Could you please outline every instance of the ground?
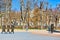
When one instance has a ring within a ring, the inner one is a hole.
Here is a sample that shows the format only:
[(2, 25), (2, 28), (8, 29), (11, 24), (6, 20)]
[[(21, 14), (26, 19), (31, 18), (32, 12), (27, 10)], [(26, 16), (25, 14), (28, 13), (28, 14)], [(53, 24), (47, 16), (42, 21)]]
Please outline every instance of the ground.
[[(60, 40), (60, 37), (56, 37), (50, 36), (40, 35), (32, 33), (33, 31), (31, 30), (27, 31), (23, 30), (18, 31), (16, 29), (14, 35), (13, 33), (9, 34), (10, 33), (5, 34), (1, 34), (0, 32), (0, 40)], [(36, 31), (34, 31), (34, 32), (35, 32)], [(37, 30), (37, 32), (38, 32), (38, 31)], [(60, 35), (60, 34), (59, 33), (59, 35)]]

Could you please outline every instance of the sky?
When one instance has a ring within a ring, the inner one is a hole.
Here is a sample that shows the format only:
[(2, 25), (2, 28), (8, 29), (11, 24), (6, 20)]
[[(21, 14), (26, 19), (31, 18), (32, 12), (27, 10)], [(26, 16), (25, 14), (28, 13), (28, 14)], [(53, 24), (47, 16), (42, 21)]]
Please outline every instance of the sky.
[[(11, 9), (15, 11), (20, 11), (20, 0), (12, 0), (12, 8)], [(56, 5), (60, 3), (60, 0), (44, 0), (50, 3), (49, 4), (53, 5), (52, 6), (52, 8), (56, 8)], [(38, 5), (38, 7), (40, 3), (39, 2), (42, 0), (38, 0)], [(24, 0), (24, 3), (26, 3), (26, 0)]]

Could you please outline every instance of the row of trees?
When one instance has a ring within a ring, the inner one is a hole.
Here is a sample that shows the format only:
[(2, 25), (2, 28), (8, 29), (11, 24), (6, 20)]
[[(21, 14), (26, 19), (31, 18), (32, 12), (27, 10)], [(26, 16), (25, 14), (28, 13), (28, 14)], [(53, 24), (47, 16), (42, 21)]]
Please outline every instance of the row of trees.
[[(60, 4), (57, 4), (56, 8), (53, 13), (52, 5), (49, 4), (48, 2), (45, 2), (45, 1), (40, 1), (39, 3), (38, 2), (39, 0), (27, 0), (26, 6), (24, 5), (24, 1), (23, 0), (21, 1), (22, 4), (21, 4), (21, 7), (22, 7), (21, 12), (23, 12), (26, 11), (25, 15), (27, 15), (28, 12), (28, 20), (25, 21), (28, 21), (27, 25), (28, 24), (28, 26), (30, 26), (30, 24), (28, 23), (33, 22), (31, 23), (33, 25), (34, 24), (34, 27), (38, 27), (39, 26), (49, 25), (49, 24), (54, 23), (56, 27), (59, 20), (59, 19), (60, 16), (59, 16), (60, 14), (59, 14), (60, 12), (57, 11), (60, 11)], [(25, 8), (25, 10), (23, 10), (23, 7)], [(50, 8), (47, 7), (50, 5)], [(40, 6), (38, 5), (40, 3)], [(21, 14), (24, 14), (24, 13), (21, 13)], [(31, 18), (30, 15), (32, 15)], [(31, 13), (31, 12), (33, 12)], [(57, 12), (55, 13), (55, 12)], [(32, 14), (34, 14), (32, 15)], [(32, 10), (32, 11), (31, 11)], [(56, 10), (56, 11), (55, 10)], [(22, 15), (21, 15), (22, 16)], [(33, 15), (34, 15), (34, 16)], [(32, 17), (33, 16), (33, 17)], [(24, 18), (24, 17), (23, 17)], [(25, 18), (26, 18), (26, 17)], [(24, 19), (25, 20), (25, 19)]]
[[(26, 26), (27, 25), (28, 27), (36, 27), (36, 28), (42, 28), (43, 26), (49, 25), (52, 22), (55, 23), (55, 26), (57, 26), (57, 22), (58, 22), (60, 16), (59, 16), (60, 14), (59, 14), (60, 12), (59, 11), (60, 11), (60, 4), (57, 5), (56, 9), (54, 10), (53, 12), (52, 5), (50, 5), (48, 2), (45, 1), (39, 1), (39, 0), (26, 0), (26, 2), (24, 3), (24, 0), (20, 0), (20, 14), (19, 14), (20, 16), (17, 15), (17, 16), (15, 15), (14, 18), (11, 16), (11, 3), (12, 1), (8, 1), (7, 4), (4, 4), (5, 5), (5, 8), (6, 9), (5, 12), (4, 12), (5, 14), (4, 14), (5, 16), (4, 17), (5, 19), (4, 20), (6, 20), (5, 25), (6, 23), (8, 24), (8, 23), (11, 23), (12, 20), (14, 20), (17, 21), (17, 18), (18, 18), (18, 21), (20, 26), (22, 25), (24, 30), (24, 26)], [(0, 6), (1, 9), (3, 9), (3, 8), (1, 8), (1, 7), (3, 4)], [(50, 8), (47, 7), (50, 5)], [(2, 18), (3, 16), (2, 16), (1, 19), (2, 20)], [(7, 20), (8, 20), (8, 23), (7, 23)], [(1, 24), (2, 24), (2, 21), (1, 21)], [(8, 16), (8, 18), (6, 16)], [(7, 9), (9, 9), (7, 10)], [(55, 11), (55, 10), (57, 10)], [(16, 17), (18, 17), (16, 18)], [(22, 25), (23, 24), (23, 25)]]

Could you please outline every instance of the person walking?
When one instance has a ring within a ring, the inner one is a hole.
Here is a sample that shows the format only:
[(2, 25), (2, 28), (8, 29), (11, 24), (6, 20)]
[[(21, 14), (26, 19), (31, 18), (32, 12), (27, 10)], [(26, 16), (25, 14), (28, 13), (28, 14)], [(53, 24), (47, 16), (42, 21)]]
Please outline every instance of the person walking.
[(24, 26), (26, 27), (26, 31), (28, 31), (28, 25)]
[(14, 25), (12, 21), (11, 23), (11, 32), (15, 33), (14, 32)]
[(1, 33), (5, 32), (6, 34), (6, 26), (4, 25), (2, 25), (2, 32)]
[(54, 24), (51, 24), (51, 33), (53, 33), (54, 29)]
[(10, 25), (7, 25), (7, 32), (11, 33), (10, 32)]

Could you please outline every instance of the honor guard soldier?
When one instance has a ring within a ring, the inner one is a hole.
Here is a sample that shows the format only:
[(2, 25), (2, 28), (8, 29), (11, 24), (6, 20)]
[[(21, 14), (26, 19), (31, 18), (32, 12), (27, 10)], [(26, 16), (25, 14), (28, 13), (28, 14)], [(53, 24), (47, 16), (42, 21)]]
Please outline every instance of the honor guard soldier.
[(1, 33), (5, 32), (6, 34), (6, 26), (4, 25), (2, 25), (2, 32)]
[(10, 32), (10, 25), (7, 25), (7, 32), (11, 33)]
[(51, 24), (51, 33), (53, 33), (54, 29), (54, 24)]
[(14, 24), (15, 23), (11, 22), (11, 32), (15, 33), (14, 32)]

